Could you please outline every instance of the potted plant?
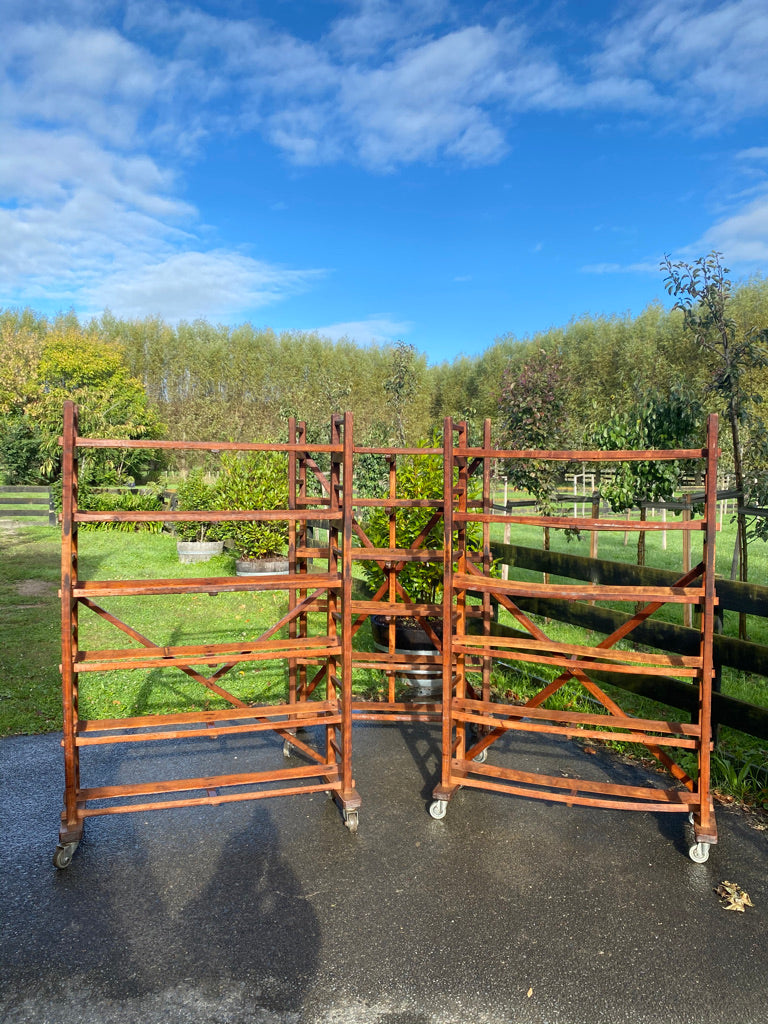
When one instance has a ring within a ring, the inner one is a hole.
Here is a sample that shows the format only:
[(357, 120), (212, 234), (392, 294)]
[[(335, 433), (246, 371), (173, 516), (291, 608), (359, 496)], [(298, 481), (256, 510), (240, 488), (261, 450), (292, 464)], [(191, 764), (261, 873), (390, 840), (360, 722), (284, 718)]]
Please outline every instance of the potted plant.
[[(222, 553), (223, 544), (221, 523), (199, 522), (176, 522), (175, 529), (177, 540), (177, 551), (179, 559), (182, 563), (202, 562)], [(211, 511), (218, 508), (216, 486), (206, 483), (202, 470), (198, 469), (191, 472), (186, 479), (177, 487), (175, 510), (180, 511)]]
[[(229, 510), (276, 510), (288, 508), (288, 487), (285, 457), (278, 452), (268, 452), (226, 453), (222, 455), (220, 473), (216, 489), (218, 508)], [(288, 562), (284, 552), (288, 537), (287, 521), (230, 521), (226, 525), (228, 535), (232, 538), (236, 554), (236, 571), (238, 575), (249, 575), (281, 573), (288, 571)]]
[[(397, 498), (428, 500), (443, 499), (443, 460), (437, 455), (403, 456), (399, 463), (397, 478)], [(398, 580), (412, 601), (434, 605), (441, 602), (443, 590), (443, 561), (430, 562), (406, 562), (398, 574)], [(395, 644), (397, 653), (434, 655), (438, 653), (431, 638), (417, 618), (399, 616), (395, 621)], [(437, 510), (427, 507), (398, 507), (395, 512), (395, 548), (409, 548), (422, 533)], [(441, 671), (439, 667), (426, 666), (401, 674), (417, 696), (432, 697), (441, 692)], [(366, 535), (375, 547), (386, 548), (390, 547), (390, 511), (383, 506), (372, 510), (365, 523)], [(371, 615), (371, 628), (375, 646), (382, 651), (388, 650), (389, 616)], [(440, 518), (427, 532), (421, 544), (423, 548), (441, 550), (444, 545), (444, 522)], [(361, 569), (374, 589), (378, 590), (386, 578), (384, 570), (375, 562), (361, 562)], [(476, 551), (481, 549), (481, 535), (478, 528), (469, 526), (467, 542), (469, 550)], [(443, 625), (441, 616), (430, 616), (427, 620), (433, 632), (441, 637)]]

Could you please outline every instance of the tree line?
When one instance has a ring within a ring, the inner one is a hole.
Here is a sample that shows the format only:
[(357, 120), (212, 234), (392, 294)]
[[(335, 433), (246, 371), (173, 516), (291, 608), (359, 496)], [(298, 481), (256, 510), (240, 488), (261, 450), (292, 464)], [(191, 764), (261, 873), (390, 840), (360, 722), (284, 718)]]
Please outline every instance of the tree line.
[[(710, 409), (740, 421), (745, 478), (766, 469), (759, 400), (768, 395), (768, 375), (762, 355), (768, 324), (768, 280), (755, 278), (730, 289), (725, 297), (734, 350), (748, 338), (755, 343), (738, 367), (723, 368), (721, 357), (702, 340), (718, 327), (693, 323), (691, 310), (701, 309), (698, 298), (671, 310), (652, 302), (638, 315), (584, 316), (525, 338), (505, 333), (481, 353), (431, 365), (423, 354), (404, 342), (363, 346), (350, 339), (332, 341), (313, 332), (278, 332), (245, 324), (233, 328), (199, 320), (171, 325), (158, 318), (120, 319), (108, 313), (82, 324), (72, 312), (49, 318), (30, 309), (0, 309), (0, 469), (7, 482), (38, 482), (57, 478), (61, 404), (72, 397), (82, 406), (83, 432), (101, 436), (220, 440), (284, 440), (290, 415), (307, 421), (311, 438), (325, 439), (331, 414), (347, 410), (354, 412), (357, 440), (372, 445), (414, 443), (429, 436), (447, 414), (469, 422), (471, 438), (478, 439), (483, 418), (490, 417), (509, 434), (509, 409), (520, 397), (519, 381), (542, 373), (558, 396), (558, 424), (549, 446), (579, 447), (614, 415), (633, 415), (650, 401), (658, 403), (685, 392), (701, 420)], [(145, 478), (152, 468), (144, 454), (106, 457), (94, 452), (90, 473), (108, 483)], [(727, 392), (737, 373), (742, 402), (734, 411)], [(734, 464), (732, 433), (723, 431), (725, 461)]]

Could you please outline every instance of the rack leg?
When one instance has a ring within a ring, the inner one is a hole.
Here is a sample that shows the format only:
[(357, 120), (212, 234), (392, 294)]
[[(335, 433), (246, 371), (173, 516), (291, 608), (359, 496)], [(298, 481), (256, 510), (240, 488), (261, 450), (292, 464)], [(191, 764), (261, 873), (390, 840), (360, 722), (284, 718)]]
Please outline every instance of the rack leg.
[(84, 824), (82, 820), (73, 825), (67, 823), (66, 810), (62, 812), (58, 843), (54, 852), (53, 861), (54, 866), (60, 870), (68, 867), (83, 836)]

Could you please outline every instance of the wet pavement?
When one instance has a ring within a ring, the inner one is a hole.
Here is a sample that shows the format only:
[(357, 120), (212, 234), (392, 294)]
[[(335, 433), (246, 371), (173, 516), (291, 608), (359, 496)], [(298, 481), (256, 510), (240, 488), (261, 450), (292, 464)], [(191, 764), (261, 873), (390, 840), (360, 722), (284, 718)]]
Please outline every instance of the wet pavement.
[[(688, 860), (691, 831), (682, 816), (572, 808), (467, 789), (456, 794), (443, 821), (433, 821), (426, 811), (438, 768), (439, 731), (428, 726), (358, 726), (355, 733), (355, 774), (363, 802), (357, 836), (345, 829), (335, 805), (322, 794), (91, 819), (71, 866), (61, 873), (52, 866), (63, 782), (59, 736), (21, 737), (0, 741), (4, 830), (0, 1018), (2, 1022), (129, 1024), (497, 1024), (768, 1024), (768, 833), (754, 829), (738, 809), (718, 809), (720, 840), (703, 866)], [(281, 740), (259, 735), (86, 750), (83, 782), (90, 785), (263, 768), (282, 764)], [(519, 735), (505, 741), (522, 767), (644, 783), (645, 770), (549, 737), (528, 748)], [(755, 904), (744, 913), (725, 911), (713, 888), (726, 879), (740, 884)], [(490, 761), (509, 764), (509, 750), (493, 749)]]

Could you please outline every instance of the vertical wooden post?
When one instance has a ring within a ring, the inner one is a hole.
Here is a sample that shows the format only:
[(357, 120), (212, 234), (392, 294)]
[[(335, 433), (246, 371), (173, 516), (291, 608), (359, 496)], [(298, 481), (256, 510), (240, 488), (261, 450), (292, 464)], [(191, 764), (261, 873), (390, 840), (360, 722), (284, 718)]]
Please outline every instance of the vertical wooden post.
[[(682, 531), (682, 570), (684, 575), (690, 571), (691, 565), (691, 534), (689, 529)], [(684, 494), (683, 501), (685, 506), (682, 513), (682, 519), (683, 523), (689, 523), (691, 520), (691, 494)], [(687, 604), (683, 606), (683, 625), (687, 627), (692, 627), (692, 607)]]
[(74, 665), (78, 650), (78, 603), (73, 594), (78, 578), (78, 536), (76, 518), (78, 503), (78, 462), (77, 458), (78, 408), (72, 401), (65, 401), (64, 408), (62, 470), (62, 539), (61, 562), (61, 661), (63, 715), (63, 735), (65, 790), (60, 832), (60, 844), (79, 842), (83, 829), (83, 822), (78, 809), (80, 782), (79, 753), (76, 743), (79, 718), (78, 697), (78, 685)]
[(355, 800), (354, 785), (352, 774), (352, 527), (354, 507), (353, 502), (353, 416), (347, 411), (343, 421), (343, 444), (341, 489), (343, 519), (342, 542), (342, 566), (341, 627), (342, 651), (341, 682), (341, 797), (346, 811), (358, 807), (359, 799)]
[[(297, 494), (297, 451), (290, 451), (288, 458), (288, 510), (294, 510), (298, 508)], [(297, 561), (297, 543), (298, 525), (295, 519), (288, 522), (288, 550), (289, 572), (293, 576), (298, 572)], [(289, 686), (288, 701), (290, 705), (296, 703), (297, 695), (297, 662), (295, 658), (288, 658), (288, 676)], [(296, 421), (295, 417), (289, 417), (288, 438), (290, 444), (296, 444)], [(291, 589), (288, 592), (288, 600), (289, 610), (293, 611), (297, 604), (298, 598), (295, 590)], [(289, 623), (288, 634), (290, 638), (296, 638), (298, 634), (296, 618), (292, 618)]]
[[(457, 510), (462, 513), (467, 513), (469, 484), (468, 460), (466, 455), (454, 455), (452, 450), (452, 460), (458, 468), (455, 496), (453, 488), (453, 470), (451, 474), (451, 488), (448, 495), (453, 505), (454, 496)], [(450, 543), (452, 554), (452, 566), (455, 560), (459, 574), (467, 574), (467, 522), (462, 520), (454, 526)], [(465, 636), (467, 623), (467, 589), (459, 589), (455, 596), (455, 635)], [(462, 653), (452, 658), (456, 678), (454, 686), (456, 699), (466, 698), (466, 668), (467, 656)], [(461, 421), (453, 427), (457, 435), (456, 441), (458, 449), (465, 449), (468, 445), (468, 434), (466, 421)], [(463, 759), (466, 752), (466, 730), (459, 727), (455, 740), (456, 758)]]
[(443, 679), (441, 785), (435, 792), (436, 799), (447, 799), (452, 791), (450, 782), (453, 751), (453, 637), (454, 631), (453, 614), (453, 443), (454, 426), (451, 417), (446, 417), (444, 421), (443, 448), (443, 511), (444, 529), (443, 552), (443, 626), (442, 649), (442, 675)]
[[(397, 589), (396, 590), (397, 574), (393, 562), (384, 566), (388, 583), (388, 600), (391, 604), (396, 601)], [(389, 456), (389, 498), (393, 500), (396, 498), (397, 486), (397, 470), (396, 457), (394, 453)], [(397, 510), (394, 506), (389, 509), (389, 547), (394, 549), (397, 545), (397, 537), (396, 524)], [(396, 621), (395, 617), (390, 617), (387, 630), (388, 642), (388, 653), (393, 656), (396, 651)], [(388, 702), (393, 703), (395, 699), (395, 687), (396, 677), (393, 671), (388, 672)]]
[[(506, 545), (510, 543), (511, 535), (511, 527), (509, 523), (504, 524), (503, 541)], [(508, 479), (505, 478), (504, 487), (504, 503), (505, 513), (507, 512), (508, 496)], [(509, 565), (505, 563), (502, 566), (502, 579), (507, 580), (509, 577)]]
[[(308, 495), (306, 453), (302, 454), (297, 466), (298, 477), (297, 482), (299, 503), (306, 507), (306, 502)], [(298, 666), (297, 679), (297, 694), (299, 700), (307, 698), (307, 678), (308, 668), (306, 663)], [(298, 533), (298, 541), (300, 545), (308, 546), (310, 533), (307, 521), (303, 520), (300, 525)], [(296, 435), (297, 443), (307, 443), (307, 431), (306, 422), (297, 423), (297, 431)], [(308, 636), (308, 616), (305, 612), (300, 617), (298, 635), (303, 638)], [(299, 562), (298, 569), (299, 574), (308, 574), (308, 559), (303, 559)], [(308, 590), (304, 589), (297, 592), (297, 599), (302, 600), (308, 596)], [(316, 535), (316, 530), (313, 535), (313, 542)]]
[(715, 597), (715, 533), (717, 509), (716, 504), (716, 476), (718, 449), (718, 420), (716, 414), (710, 414), (707, 423), (707, 465), (705, 489), (705, 527), (703, 539), (704, 595), (701, 607), (701, 641), (700, 648), (702, 667), (699, 689), (699, 715), (700, 739), (698, 753), (698, 775), (697, 786), (700, 799), (700, 812), (694, 823), (696, 840), (714, 842), (717, 837), (713, 808), (710, 795), (711, 779), (711, 763), (710, 744), (712, 737), (711, 708), (714, 671), (713, 658), (713, 644)]
[[(488, 515), (492, 514), (491, 474), (491, 419), (485, 419), (483, 433), (483, 447), (484, 451), (482, 476), (483, 486), (483, 514)], [(484, 576), (490, 576), (492, 561), (490, 545), (490, 523), (483, 522), (483, 572)], [(492, 614), (491, 609), (491, 595), (485, 591), (482, 596), (483, 624), (483, 636), (490, 636)], [(484, 701), (489, 701), (490, 694), (491, 658), (486, 655), (482, 659), (482, 692)]]
[[(332, 451), (330, 455), (329, 483), (330, 489), (329, 499), (328, 571), (331, 576), (339, 573), (339, 551), (340, 547), (339, 524), (336, 516), (341, 506), (341, 466), (342, 458), (338, 452)], [(339, 633), (339, 593), (336, 587), (329, 589), (327, 593), (327, 635), (330, 641), (337, 640)], [(327, 678), (327, 699), (331, 702), (338, 701), (341, 687), (339, 673), (340, 659), (336, 654), (329, 656)], [(336, 753), (334, 749), (335, 726), (327, 726), (326, 759), (329, 764), (336, 762)], [(340, 442), (340, 430), (339, 417), (334, 415), (331, 419), (330, 442), (332, 446), (338, 446)]]

